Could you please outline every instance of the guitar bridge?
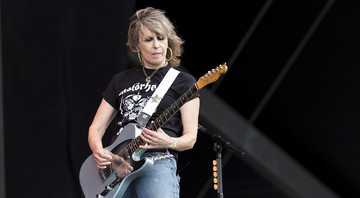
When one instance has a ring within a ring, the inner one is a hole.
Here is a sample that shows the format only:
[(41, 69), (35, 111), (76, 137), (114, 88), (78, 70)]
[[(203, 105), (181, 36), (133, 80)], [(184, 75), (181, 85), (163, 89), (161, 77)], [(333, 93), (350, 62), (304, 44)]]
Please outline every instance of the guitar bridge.
[(107, 186), (106, 185), (104, 191), (103, 191), (99, 194), (96, 195), (97, 198), (104, 198), (112, 189), (113, 191), (113, 189), (117, 184), (121, 182), (122, 179), (117, 179), (115, 180), (110, 184)]

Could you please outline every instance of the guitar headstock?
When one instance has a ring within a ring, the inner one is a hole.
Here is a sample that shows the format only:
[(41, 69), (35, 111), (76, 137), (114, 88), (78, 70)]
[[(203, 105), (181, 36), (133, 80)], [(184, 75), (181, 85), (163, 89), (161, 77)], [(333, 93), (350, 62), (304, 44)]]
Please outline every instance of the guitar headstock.
[(217, 81), (221, 74), (222, 74), (226, 73), (228, 68), (226, 64), (227, 63), (224, 63), (213, 69), (212, 70), (207, 72), (206, 74), (199, 78), (199, 79), (196, 84), (198, 88), (199, 89), (200, 89), (207, 85), (216, 81)]

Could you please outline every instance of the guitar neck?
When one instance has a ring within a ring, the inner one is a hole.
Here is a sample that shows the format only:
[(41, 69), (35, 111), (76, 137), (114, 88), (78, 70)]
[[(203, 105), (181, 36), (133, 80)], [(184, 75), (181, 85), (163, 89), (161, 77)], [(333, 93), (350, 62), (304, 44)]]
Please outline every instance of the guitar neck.
[(197, 93), (199, 89), (198, 88), (196, 85), (196, 84), (191, 87), (183, 94), (158, 117), (152, 122), (151, 122), (147, 128), (151, 130), (155, 131), (162, 126), (178, 111), (179, 111), (180, 107), (188, 101), (192, 99), (193, 96)]

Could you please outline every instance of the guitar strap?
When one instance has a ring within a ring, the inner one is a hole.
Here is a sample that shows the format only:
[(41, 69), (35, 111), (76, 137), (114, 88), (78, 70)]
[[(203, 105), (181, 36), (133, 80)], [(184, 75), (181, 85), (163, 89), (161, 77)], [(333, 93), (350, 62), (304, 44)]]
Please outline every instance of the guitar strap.
[(171, 85), (179, 73), (179, 71), (175, 69), (171, 68), (169, 70), (163, 79), (160, 83), (158, 87), (147, 102), (141, 113), (139, 115), (136, 120), (137, 124), (142, 128), (145, 127), (150, 118), (156, 109), (156, 108)]

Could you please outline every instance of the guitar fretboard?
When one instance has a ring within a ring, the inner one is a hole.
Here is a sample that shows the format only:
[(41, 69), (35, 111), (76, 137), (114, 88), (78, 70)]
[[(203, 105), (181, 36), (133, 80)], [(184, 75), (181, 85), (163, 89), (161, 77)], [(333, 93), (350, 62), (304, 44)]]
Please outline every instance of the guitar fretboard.
[(197, 93), (198, 89), (195, 84), (190, 88), (180, 97), (171, 105), (157, 118), (152, 122), (150, 124), (147, 128), (151, 130), (155, 131), (162, 126), (179, 110), (181, 106), (191, 99)]

